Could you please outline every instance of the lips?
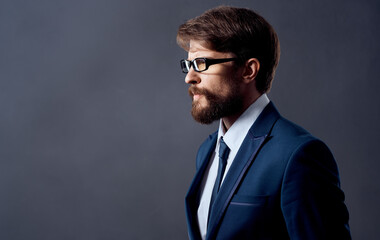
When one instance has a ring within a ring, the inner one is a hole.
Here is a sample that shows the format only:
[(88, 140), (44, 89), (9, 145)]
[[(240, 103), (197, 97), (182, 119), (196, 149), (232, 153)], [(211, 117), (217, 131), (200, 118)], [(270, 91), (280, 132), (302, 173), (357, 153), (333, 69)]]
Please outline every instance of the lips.
[(197, 100), (202, 96), (204, 95), (200, 94), (193, 94), (193, 100)]
[(192, 96), (192, 100), (195, 101), (199, 100), (202, 96), (206, 96), (207, 95), (207, 91), (199, 89), (192, 87), (189, 88), (189, 94), (191, 98)]

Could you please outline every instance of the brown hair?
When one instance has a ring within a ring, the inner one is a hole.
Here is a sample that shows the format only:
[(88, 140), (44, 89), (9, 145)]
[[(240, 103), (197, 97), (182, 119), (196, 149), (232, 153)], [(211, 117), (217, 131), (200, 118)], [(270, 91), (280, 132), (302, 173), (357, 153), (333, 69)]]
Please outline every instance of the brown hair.
[(264, 93), (270, 89), (271, 85), (279, 59), (280, 52), (279, 41), (276, 33), (270, 24), (262, 17), (250, 9), (221, 6), (209, 10), (197, 17), (189, 20), (180, 26), (177, 35), (177, 44), (188, 51), (190, 40), (194, 40), (205, 41), (210, 49), (221, 52), (228, 52), (233, 53), (239, 58), (241, 63), (251, 58), (257, 58), (260, 63), (260, 69), (256, 79), (256, 87), (259, 92)]

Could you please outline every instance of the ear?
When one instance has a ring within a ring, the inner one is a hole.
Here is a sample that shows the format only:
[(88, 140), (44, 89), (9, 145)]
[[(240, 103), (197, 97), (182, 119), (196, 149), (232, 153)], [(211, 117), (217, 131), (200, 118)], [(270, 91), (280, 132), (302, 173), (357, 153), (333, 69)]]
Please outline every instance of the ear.
[(243, 81), (247, 83), (249, 83), (253, 81), (256, 77), (259, 71), (260, 67), (260, 62), (255, 58), (251, 58), (246, 61), (243, 72)]

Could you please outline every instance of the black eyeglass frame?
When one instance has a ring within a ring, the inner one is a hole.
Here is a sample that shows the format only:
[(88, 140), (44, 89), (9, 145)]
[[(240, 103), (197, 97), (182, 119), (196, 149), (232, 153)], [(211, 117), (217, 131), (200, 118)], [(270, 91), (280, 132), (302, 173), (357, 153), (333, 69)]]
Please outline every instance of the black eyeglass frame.
[[(232, 61), (235, 61), (239, 59), (237, 58), (226, 58), (218, 59), (200, 58), (196, 58), (192, 60), (186, 60), (184, 59), (180, 61), (181, 66), (183, 74), (184, 73), (188, 73), (191, 67), (193, 66), (194, 71), (198, 72), (202, 72), (208, 70), (209, 66), (216, 64)], [(203, 59), (205, 63), (205, 69), (201, 70), (200, 71), (198, 67), (194, 62), (200, 59)]]

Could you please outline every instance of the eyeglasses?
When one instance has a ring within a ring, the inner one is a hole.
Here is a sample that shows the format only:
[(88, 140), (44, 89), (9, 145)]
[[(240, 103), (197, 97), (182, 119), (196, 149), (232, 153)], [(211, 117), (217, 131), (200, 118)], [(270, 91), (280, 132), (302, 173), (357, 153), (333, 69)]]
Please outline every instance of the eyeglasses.
[(202, 72), (207, 70), (209, 66), (220, 63), (221, 63), (238, 60), (236, 59), (238, 58), (232, 58), (216, 59), (200, 58), (196, 58), (190, 61), (188, 60), (181, 60), (180, 62), (183, 74), (184, 73), (188, 73), (190, 70), (191, 66), (193, 66), (193, 69), (197, 72)]

